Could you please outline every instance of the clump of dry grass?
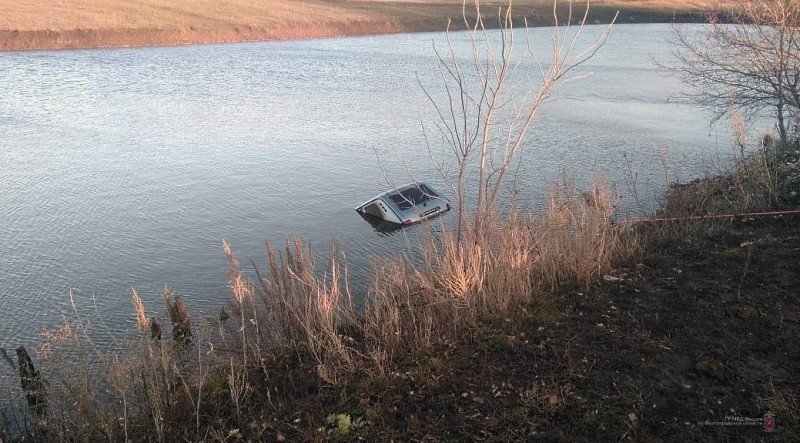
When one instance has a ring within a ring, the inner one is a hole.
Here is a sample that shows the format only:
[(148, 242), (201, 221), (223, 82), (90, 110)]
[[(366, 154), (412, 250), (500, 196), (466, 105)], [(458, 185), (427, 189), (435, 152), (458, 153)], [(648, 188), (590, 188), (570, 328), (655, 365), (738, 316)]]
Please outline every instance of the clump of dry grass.
[(276, 352), (281, 352), (287, 349), (309, 353), (317, 364), (318, 374), (328, 381), (335, 381), (338, 373), (334, 368), (340, 365), (352, 366), (354, 362), (353, 349), (347, 342), (348, 338), (341, 333), (342, 328), (354, 319), (353, 301), (343, 264), (343, 255), (334, 241), (330, 262), (320, 276), (315, 265), (313, 253), (309, 245), (304, 243), (298, 236), (292, 242), (287, 241), (282, 251), (268, 245), (267, 250), (269, 273), (265, 275), (258, 274), (258, 291), (252, 279), (246, 277), (227, 243), (222, 244), (231, 265), (230, 276), (230, 287), (236, 301), (231, 306), (239, 333), (237, 337), (239, 346), (242, 350), (242, 360), (245, 364), (249, 361), (261, 367), (274, 360)]
[(267, 272), (247, 277), (227, 242), (222, 245), (231, 265), (230, 276), (232, 323), (226, 327), (240, 352), (239, 363), (267, 372), (282, 353), (291, 352), (310, 357), (314, 363), (317, 375), (327, 383), (337, 384), (356, 373), (388, 373), (396, 356), (411, 350), (428, 348), (443, 341), (457, 341), (484, 320), (509, 315), (520, 306), (541, 300), (546, 292), (564, 284), (592, 285), (637, 246), (631, 231), (612, 222), (615, 202), (601, 185), (594, 185), (588, 193), (580, 194), (571, 186), (554, 190), (548, 210), (540, 217), (518, 211), (483, 221), (478, 232), (470, 228), (461, 233), (462, 241), (446, 226), (439, 234), (428, 233), (416, 258), (380, 259), (374, 264), (372, 281), (364, 297), (363, 309), (356, 309), (350, 287), (344, 255), (334, 241), (330, 258), (325, 267), (317, 267), (311, 247), (298, 237), (287, 241), (281, 250), (267, 245)]
[(95, 345), (90, 333), (89, 321), (84, 321), (76, 312), (69, 315), (65, 314), (63, 323), (57, 330), (45, 330), (43, 343), (36, 348), (35, 357), (50, 394), (43, 418), (32, 418), (32, 435), (39, 439), (61, 439), (90, 440), (94, 438), (111, 438), (115, 433), (115, 404), (108, 390), (109, 373), (107, 368), (110, 361)]
[(541, 221), (539, 235), (537, 242), (539, 265), (539, 277), (551, 290), (561, 284), (575, 282), (585, 287), (590, 287), (612, 268), (614, 262), (625, 257), (637, 249), (636, 239), (627, 229), (614, 223), (614, 213), (618, 203), (607, 189), (598, 183), (593, 184), (589, 190), (578, 195), (573, 184), (568, 181), (551, 193), (548, 210)]
[(458, 340), (483, 320), (510, 316), (521, 307), (542, 300), (547, 292), (563, 284), (592, 285), (617, 262), (636, 248), (635, 238), (630, 230), (614, 224), (612, 218), (614, 207), (609, 193), (600, 186), (594, 186), (589, 194), (579, 197), (575, 193), (553, 192), (549, 209), (540, 217), (515, 211), (504, 217), (496, 217), (484, 223), (480, 232), (469, 230), (463, 243), (455, 242), (453, 233), (446, 230), (440, 236), (427, 239), (421, 262), (415, 263), (408, 259), (380, 263), (375, 274), (362, 323), (366, 342), (371, 344), (367, 352), (377, 363), (386, 364), (393, 355), (415, 349), (430, 347), (436, 341)]

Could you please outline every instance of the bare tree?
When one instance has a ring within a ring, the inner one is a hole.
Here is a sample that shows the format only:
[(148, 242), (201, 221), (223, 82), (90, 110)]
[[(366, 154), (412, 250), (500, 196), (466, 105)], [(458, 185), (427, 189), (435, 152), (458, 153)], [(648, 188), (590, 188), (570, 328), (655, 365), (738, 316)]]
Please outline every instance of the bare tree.
[[(435, 132), (443, 141), (443, 153), (434, 152), (425, 127), (428, 149), (437, 168), (455, 195), (458, 220), (456, 239), (460, 243), (467, 230), (480, 235), (483, 224), (495, 207), (501, 194), (507, 191), (509, 179), (515, 176), (517, 162), (525, 146), (528, 132), (545, 104), (553, 98), (553, 92), (558, 85), (579, 77), (570, 75), (573, 70), (593, 56), (606, 40), (611, 29), (610, 24), (589, 44), (579, 48), (589, 10), (588, 1), (577, 26), (573, 26), (573, 11), (571, 1), (565, 10), (555, 2), (553, 8), (554, 26), (546, 59), (541, 59), (534, 47), (526, 21), (523, 31), (524, 44), (519, 44), (519, 32), (515, 31), (511, 6), (496, 10), (500, 28), (497, 33), (487, 31), (480, 4), (474, 3), (476, 19), (468, 19), (465, 2), (462, 17), (469, 36), (469, 54), (460, 53), (448, 26), (445, 49), (434, 46), (444, 100), (439, 99), (420, 81), (423, 89), (436, 111)], [(558, 19), (565, 12), (566, 23)]]
[(738, 6), (722, 14), (714, 12), (708, 16), (709, 27), (698, 33), (686, 28), (676, 28), (678, 50), (675, 54), (680, 63), (675, 69), (681, 78), (695, 90), (691, 95), (697, 102), (714, 110), (716, 119), (741, 114), (748, 120), (766, 114), (776, 118), (776, 128), (782, 145), (786, 147), (797, 128), (797, 119), (800, 108), (800, 28), (800, 0), (741, 0)]

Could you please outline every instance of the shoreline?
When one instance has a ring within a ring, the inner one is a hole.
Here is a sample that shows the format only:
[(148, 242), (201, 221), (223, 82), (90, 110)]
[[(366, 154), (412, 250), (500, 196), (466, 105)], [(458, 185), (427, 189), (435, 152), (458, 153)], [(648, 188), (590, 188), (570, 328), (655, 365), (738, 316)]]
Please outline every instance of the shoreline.
[[(332, 21), (309, 24), (305, 23), (272, 26), (222, 26), (215, 28), (155, 28), (85, 29), (61, 30), (0, 30), (0, 52), (55, 50), (174, 46), (314, 39), (444, 31), (447, 27), (448, 20), (452, 20), (451, 29), (458, 31), (465, 29), (458, 16), (442, 16), (429, 18), (381, 20)], [(689, 10), (667, 11), (642, 10), (637, 8), (615, 8), (603, 6), (593, 6), (588, 16), (586, 24), (609, 24), (618, 10), (617, 24), (675, 23), (697, 23), (705, 21), (705, 12)], [(528, 10), (516, 15), (515, 22), (520, 23), (527, 18), (529, 27), (552, 26), (552, 11)], [(499, 26), (491, 20), (487, 20), (487, 28), (495, 29)], [(559, 19), (566, 19), (567, 10), (559, 10)]]

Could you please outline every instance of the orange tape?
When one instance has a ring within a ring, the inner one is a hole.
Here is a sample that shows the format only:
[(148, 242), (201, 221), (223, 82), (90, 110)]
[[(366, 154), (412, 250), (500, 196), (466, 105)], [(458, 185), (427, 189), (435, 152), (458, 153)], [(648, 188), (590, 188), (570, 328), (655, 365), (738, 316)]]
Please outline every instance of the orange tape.
[(741, 217), (760, 217), (786, 215), (800, 215), (800, 208), (792, 210), (773, 211), (742, 213), (720, 214), (714, 214), (697, 216), (681, 217), (655, 218), (643, 219), (621, 220), (620, 223), (628, 223), (632, 224), (658, 222), (681, 221), (692, 221), (708, 219), (730, 218)]

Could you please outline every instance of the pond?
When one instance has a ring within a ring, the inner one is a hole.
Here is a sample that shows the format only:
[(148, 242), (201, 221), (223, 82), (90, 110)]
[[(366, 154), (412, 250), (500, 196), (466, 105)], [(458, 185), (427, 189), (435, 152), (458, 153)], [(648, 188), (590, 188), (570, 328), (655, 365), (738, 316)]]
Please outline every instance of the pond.
[[(79, 309), (101, 311), (109, 329), (119, 332), (132, 324), (131, 287), (136, 288), (150, 307), (161, 306), (159, 293), (165, 286), (180, 293), (192, 313), (215, 314), (227, 298), (226, 261), (220, 243), (228, 240), (242, 262), (264, 263), (264, 240), (279, 244), (286, 235), (300, 234), (323, 252), (334, 235), (348, 254), (355, 279), (367, 273), (370, 255), (396, 254), (417, 227), (392, 235), (376, 232), (353, 208), (387, 188), (378, 158), (396, 180), (408, 181), (403, 162), (412, 168), (416, 177), (444, 190), (428, 158), (420, 122), (431, 123), (433, 112), (416, 78), (437, 93), (433, 42), (443, 42), (441, 32), (353, 38), (175, 47), (0, 53), (0, 311), (0, 344), (10, 348), (35, 342), (43, 327), (57, 325), (70, 306), (70, 292)], [(684, 86), (655, 65), (654, 60), (670, 61), (672, 29), (666, 25), (618, 25), (601, 51), (578, 72), (594, 74), (566, 86), (536, 123), (525, 148), (520, 189), (526, 202), (536, 206), (564, 167), (585, 185), (594, 174), (603, 174), (622, 192), (627, 163), (638, 177), (640, 195), (652, 206), (666, 178), (687, 180), (701, 175), (729, 154), (729, 130), (709, 126), (709, 114), (680, 97)], [(546, 42), (549, 29), (532, 30), (535, 42)], [(467, 35), (454, 33), (455, 46), (466, 49)], [(591, 26), (586, 35), (597, 35), (603, 28)]]

